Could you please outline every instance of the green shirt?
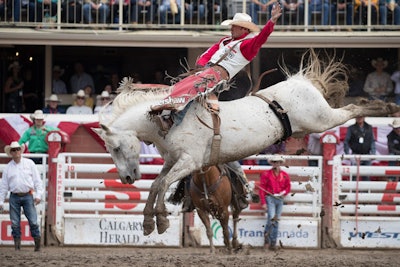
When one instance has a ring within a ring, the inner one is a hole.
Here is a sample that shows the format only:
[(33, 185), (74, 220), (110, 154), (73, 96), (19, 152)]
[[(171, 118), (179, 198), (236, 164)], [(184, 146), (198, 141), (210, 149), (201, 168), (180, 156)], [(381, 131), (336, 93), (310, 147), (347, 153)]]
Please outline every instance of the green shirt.
[(54, 127), (42, 126), (41, 128), (37, 128), (34, 126), (32, 126), (24, 132), (22, 136), (19, 141), (20, 146), (21, 145), (27, 142), (29, 142), (28, 147), (29, 152), (34, 153), (47, 153), (48, 149), (48, 145), (45, 139), (46, 136), (48, 132), (55, 130), (59, 130), (58, 128)]

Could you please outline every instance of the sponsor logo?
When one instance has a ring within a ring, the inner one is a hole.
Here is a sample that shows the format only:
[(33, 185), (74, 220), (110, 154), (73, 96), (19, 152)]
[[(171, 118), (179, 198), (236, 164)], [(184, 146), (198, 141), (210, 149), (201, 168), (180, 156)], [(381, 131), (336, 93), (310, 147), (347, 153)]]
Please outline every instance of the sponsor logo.
[(395, 239), (400, 240), (400, 232), (379, 232), (381, 231), (371, 232), (368, 231), (364, 232), (350, 232), (348, 233), (349, 239), (350, 241), (353, 237), (354, 238), (368, 239), (366, 238), (375, 239), (373, 238), (381, 239)]

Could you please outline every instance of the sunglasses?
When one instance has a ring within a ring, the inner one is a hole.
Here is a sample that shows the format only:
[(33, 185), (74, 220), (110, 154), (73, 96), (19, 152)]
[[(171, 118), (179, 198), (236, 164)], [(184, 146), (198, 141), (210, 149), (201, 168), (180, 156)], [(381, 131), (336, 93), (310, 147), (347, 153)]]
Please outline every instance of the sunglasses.
[(20, 151), (22, 149), (20, 148), (13, 148), (9, 150), (12, 152)]
[(111, 98), (101, 98), (102, 101), (109, 100)]
[(84, 100), (86, 98), (84, 97), (77, 97), (77, 99)]

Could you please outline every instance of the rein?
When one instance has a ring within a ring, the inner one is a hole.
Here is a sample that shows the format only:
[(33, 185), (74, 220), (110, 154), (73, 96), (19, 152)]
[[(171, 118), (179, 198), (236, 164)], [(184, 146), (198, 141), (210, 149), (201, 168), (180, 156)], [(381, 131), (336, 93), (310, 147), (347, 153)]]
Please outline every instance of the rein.
[(210, 194), (212, 195), (218, 188), (221, 182), (222, 182), (222, 178), (224, 174), (223, 172), (220, 172), (220, 174), (218, 178), (214, 183), (209, 186), (207, 186), (205, 179), (205, 174), (204, 172), (200, 172), (200, 176), (202, 181), (203, 192), (200, 188), (194, 181), (194, 180), (192, 177), (190, 187), (192, 188), (198, 193), (205, 196), (206, 199), (208, 199)]

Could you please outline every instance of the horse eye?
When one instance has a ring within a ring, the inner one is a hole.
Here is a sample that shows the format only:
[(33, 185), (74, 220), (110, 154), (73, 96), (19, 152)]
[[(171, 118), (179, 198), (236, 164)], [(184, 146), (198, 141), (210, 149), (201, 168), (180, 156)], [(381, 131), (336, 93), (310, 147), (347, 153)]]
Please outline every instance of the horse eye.
[(120, 148), (118, 147), (116, 148), (115, 148), (112, 150), (116, 153), (120, 152)]

